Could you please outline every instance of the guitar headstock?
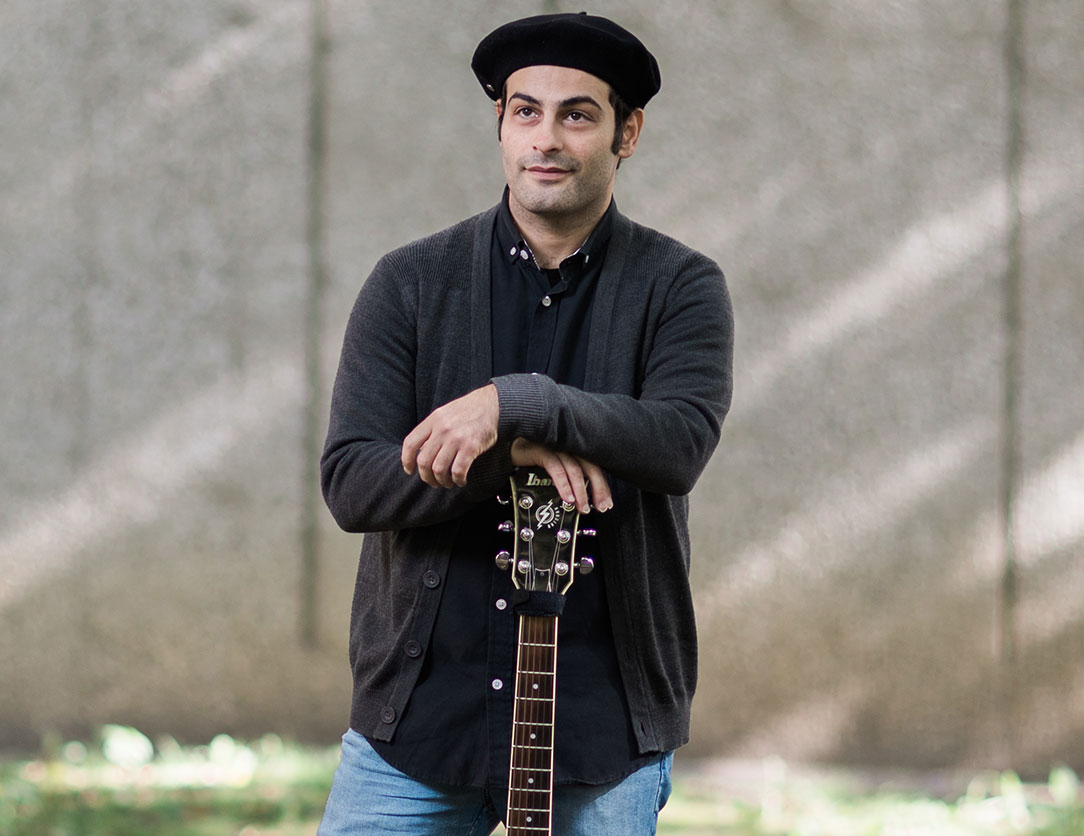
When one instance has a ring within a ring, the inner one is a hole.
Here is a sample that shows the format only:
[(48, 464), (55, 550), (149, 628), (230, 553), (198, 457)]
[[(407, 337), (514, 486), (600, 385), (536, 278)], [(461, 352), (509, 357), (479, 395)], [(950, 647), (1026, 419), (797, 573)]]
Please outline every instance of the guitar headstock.
[(585, 575), (594, 569), (594, 559), (588, 556), (576, 556), (577, 538), (595, 536), (595, 530), (579, 527), (580, 513), (574, 504), (562, 501), (545, 469), (538, 467), (520, 467), (510, 478), (513, 519), (500, 525), (500, 530), (513, 534), (514, 544), (512, 553), (503, 550), (497, 554), (496, 563), (502, 569), (511, 568), (512, 581), (516, 588), (532, 592), (545, 592), (565, 594), (573, 582), (576, 570)]

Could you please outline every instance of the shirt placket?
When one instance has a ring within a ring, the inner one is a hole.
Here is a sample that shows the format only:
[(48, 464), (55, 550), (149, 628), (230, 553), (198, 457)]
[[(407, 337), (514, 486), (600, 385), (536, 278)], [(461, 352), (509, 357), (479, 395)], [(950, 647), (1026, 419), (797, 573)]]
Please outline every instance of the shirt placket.
[(571, 276), (575, 268), (570, 258), (565, 260), (558, 271), (542, 271), (535, 269), (535, 278), (538, 283), (539, 298), (532, 315), (529, 332), (526, 357), (527, 371), (544, 373), (548, 372), (560, 311), (562, 294), (569, 288)]
[(508, 730), (512, 726), (515, 671), (516, 622), (512, 602), (512, 586), (508, 574), (494, 569), (492, 576), (488, 632), (486, 711), (489, 743), (488, 762), (488, 784), (497, 785), (507, 779), (509, 760)]

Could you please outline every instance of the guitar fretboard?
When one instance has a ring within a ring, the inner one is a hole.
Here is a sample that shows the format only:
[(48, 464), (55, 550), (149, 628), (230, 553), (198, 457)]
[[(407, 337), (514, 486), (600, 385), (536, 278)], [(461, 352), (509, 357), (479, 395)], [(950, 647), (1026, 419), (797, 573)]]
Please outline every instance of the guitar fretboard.
[(552, 836), (553, 737), (555, 700), (557, 616), (522, 615), (519, 620), (519, 631), (509, 783), (507, 827), (508, 836)]

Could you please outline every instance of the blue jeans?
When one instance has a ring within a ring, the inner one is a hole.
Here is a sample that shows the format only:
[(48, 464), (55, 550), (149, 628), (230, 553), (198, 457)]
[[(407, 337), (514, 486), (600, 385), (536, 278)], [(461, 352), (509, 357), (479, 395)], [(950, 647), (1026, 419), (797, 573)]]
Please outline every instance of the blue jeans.
[[(408, 834), (412, 836), (483, 836), (496, 828), (507, 799), (493, 797), (487, 790), (424, 784), (387, 765), (360, 734), (350, 729), (343, 737), (341, 761), (336, 773), (317, 836), (376, 836), (380, 834)], [(666, 754), (621, 781), (599, 786), (557, 786), (554, 792), (553, 836), (650, 836), (655, 833), (658, 814), (669, 798), (672, 754)]]

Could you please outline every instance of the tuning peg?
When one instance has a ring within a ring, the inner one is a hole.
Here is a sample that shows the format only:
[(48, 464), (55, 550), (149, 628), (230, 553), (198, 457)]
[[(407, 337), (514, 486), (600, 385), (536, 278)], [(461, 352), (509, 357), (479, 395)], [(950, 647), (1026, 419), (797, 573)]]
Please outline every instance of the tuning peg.
[(577, 567), (581, 575), (588, 575), (595, 569), (594, 559), (590, 556), (581, 556), (577, 564)]
[(582, 537), (593, 537), (597, 535), (597, 530), (592, 528), (584, 528), (579, 531), (579, 535)]
[(527, 575), (530, 569), (530, 562), (526, 559), (521, 559), (517, 564), (516, 568), (519, 573), (523, 575)]
[(502, 533), (511, 533), (514, 529), (513, 522), (509, 520), (501, 522), (498, 526), (498, 531)]
[(495, 562), (497, 567), (502, 570), (507, 570), (511, 561), (511, 555), (509, 551), (505, 550), (500, 550), (495, 557)]
[(554, 571), (557, 576), (563, 577), (569, 573), (570, 567), (568, 563), (564, 561), (559, 561), (554, 564)]
[(501, 495), (497, 495), (496, 499), (499, 504), (503, 506), (511, 504), (511, 498)]

